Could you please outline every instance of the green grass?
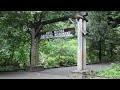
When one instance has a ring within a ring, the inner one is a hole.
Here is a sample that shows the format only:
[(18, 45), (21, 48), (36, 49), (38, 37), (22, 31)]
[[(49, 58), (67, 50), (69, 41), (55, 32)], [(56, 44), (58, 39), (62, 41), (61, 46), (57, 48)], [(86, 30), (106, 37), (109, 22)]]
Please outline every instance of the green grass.
[(120, 63), (116, 63), (118, 64), (111, 64), (111, 67), (109, 69), (105, 69), (96, 74), (98, 76), (107, 77), (113, 79), (120, 79)]

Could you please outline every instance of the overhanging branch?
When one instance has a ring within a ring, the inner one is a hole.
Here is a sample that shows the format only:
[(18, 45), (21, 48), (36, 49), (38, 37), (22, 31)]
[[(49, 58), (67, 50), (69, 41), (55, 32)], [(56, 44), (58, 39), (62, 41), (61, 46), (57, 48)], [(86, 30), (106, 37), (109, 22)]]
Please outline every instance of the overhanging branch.
[(84, 19), (86, 18), (81, 15), (78, 16), (66, 16), (54, 19), (41, 22), (37, 22), (33, 23), (33, 26), (38, 26), (42, 24), (43, 25), (45, 25), (58, 22), (68, 20), (69, 18), (76, 19), (81, 19), (79, 18)]

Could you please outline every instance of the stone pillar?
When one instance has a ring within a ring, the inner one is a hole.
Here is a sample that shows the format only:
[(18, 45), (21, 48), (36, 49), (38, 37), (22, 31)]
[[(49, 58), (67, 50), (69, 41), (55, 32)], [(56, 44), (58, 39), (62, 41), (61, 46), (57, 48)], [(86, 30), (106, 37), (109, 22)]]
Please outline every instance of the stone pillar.
[(77, 51), (77, 69), (78, 71), (82, 70), (82, 19), (78, 19), (80, 20), (77, 22), (77, 28), (78, 32), (77, 39), (78, 44)]
[(87, 34), (86, 29), (86, 20), (83, 20), (82, 24), (83, 28), (82, 27), (83, 32), (82, 37), (82, 68), (83, 70), (86, 69), (86, 32)]

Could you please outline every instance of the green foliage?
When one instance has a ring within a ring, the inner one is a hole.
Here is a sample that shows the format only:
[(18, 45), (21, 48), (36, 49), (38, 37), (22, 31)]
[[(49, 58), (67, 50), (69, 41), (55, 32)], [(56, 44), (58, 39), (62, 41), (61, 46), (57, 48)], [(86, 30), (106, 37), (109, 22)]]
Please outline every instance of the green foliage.
[[(118, 22), (119, 12), (114, 11), (108, 12), (110, 11), (103, 12), (105, 11), (92, 11), (90, 12), (89, 13), (88, 20), (89, 20), (88, 24), (88, 28), (87, 47), (88, 45), (87, 50), (88, 52), (87, 53), (89, 61), (94, 62), (99, 62), (103, 61), (101, 62), (114, 61), (119, 60), (119, 52), (120, 54), (119, 45), (120, 43), (118, 42), (120, 38), (119, 35), (120, 37), (119, 28), (119, 23), (115, 23), (117, 22)], [(112, 24), (111, 25), (108, 23), (114, 23), (116, 24), (116, 28), (115, 26), (113, 29)], [(107, 18), (110, 17), (114, 20), (112, 21), (111, 21)], [(112, 13), (110, 14), (108, 16), (108, 13)]]
[[(10, 70), (17, 69), (18, 67), (23, 69), (26, 65), (29, 65), (30, 59), (30, 52), (31, 36), (31, 32), (29, 29), (29, 25), (31, 24), (27, 23), (31, 21), (34, 22), (39, 21), (39, 22), (55, 18), (64, 16), (65, 15), (72, 15), (79, 11), (27, 11), (0, 11), (0, 64), (1, 68), (0, 71), (6, 71), (10, 69)], [(101, 11), (89, 11), (88, 21), (87, 28), (88, 33), (87, 38), (87, 63), (96, 63), (102, 61), (102, 62), (119, 60), (120, 56), (120, 42), (117, 41), (120, 41), (120, 27), (119, 22), (120, 12), (118, 11), (110, 11), (112, 12), (106, 11), (107, 12)], [(56, 39), (42, 40), (40, 43), (40, 60), (41, 64), (45, 65), (45, 68), (57, 67), (64, 66), (74, 65), (76, 64), (77, 56), (77, 42), (76, 38), (59, 38), (61, 39)], [(74, 27), (73, 26), (69, 21), (64, 21), (66, 22), (60, 22), (49, 25), (47, 25), (43, 27), (42, 31), (46, 31), (57, 30), (66, 28), (70, 27)], [(15, 64), (16, 62), (18, 66), (10, 66)], [(115, 25), (113, 29), (113, 24)], [(112, 18), (112, 20), (109, 19)], [(109, 15), (107, 14), (110, 13)], [(107, 24), (110, 23), (112, 24)]]
[(116, 64), (112, 64), (111, 67), (111, 68), (100, 71), (97, 75), (100, 76), (111, 78), (116, 79), (120, 79), (120, 63)]
[[(29, 35), (27, 31), (27, 25), (28, 19), (27, 19), (29, 16), (28, 12), (24, 12), (20, 11), (22, 12), (12, 11), (1, 11), (0, 16), (1, 14), (0, 21), (0, 25), (1, 23), (0, 27), (1, 31), (0, 29), (0, 44), (1, 42), (0, 46), (1, 50), (0, 51), (0, 67), (1, 65), (0, 71), (7, 71), (7, 70), (9, 71), (14, 70), (19, 68), (17, 67), (21, 68), (18, 66), (20, 66), (19, 64), (23, 64), (23, 57), (25, 62), (26, 58), (26, 57), (24, 53), (25, 47), (23, 46), (27, 46), (26, 42), (28, 42), (30, 40)], [(17, 65), (14, 66), (14, 64), (18, 64)]]
[[(26, 11), (0, 11), (0, 49), (1, 47), (0, 54), (0, 65), (2, 69), (0, 69), (2, 71), (13, 70), (11, 66), (12, 65), (13, 65), (17, 62), (19, 67), (23, 69), (27, 65), (29, 65), (30, 59), (30, 49), (31, 37), (31, 33), (29, 29), (29, 25), (31, 25), (27, 22), (33, 21), (31, 22), (42, 21), (47, 20), (59, 17), (66, 15), (72, 14), (76, 12), (77, 11), (65, 11), (67, 12), (61, 11)], [(49, 60), (51, 61), (47, 61), (45, 65), (54, 66), (58, 65), (54, 61), (54, 60), (58, 60), (60, 58), (53, 58), (52, 59), (53, 55), (49, 55), (53, 47), (50, 47), (48, 43), (48, 46), (47, 43), (45, 47), (42, 47), (43, 49), (46, 48), (44, 54), (40, 57), (44, 57), (47, 52), (47, 59), (48, 57), (50, 58), (45, 60)], [(46, 31), (60, 28), (62, 28), (60, 29), (69, 27), (69, 22), (61, 23), (63, 22), (58, 22), (58, 23), (50, 25), (43, 27), (43, 31)], [(4, 69), (7, 68), (8, 68), (9, 66), (9, 69)], [(53, 52), (55, 51), (57, 50), (53, 50)], [(16, 68), (14, 67), (14, 69), (18, 69)], [(60, 55), (57, 55), (57, 56), (58, 57)], [(64, 57), (63, 57), (64, 59), (66, 58)], [(56, 51), (54, 54), (55, 55)], [(61, 62), (63, 61), (58, 61)], [(52, 44), (54, 44), (53, 42)], [(41, 51), (40, 53), (42, 53)], [(71, 62), (70, 60), (69, 62)], [(50, 56), (52, 57), (49, 57)]]
[[(109, 31), (108, 25), (107, 22), (106, 12), (102, 11), (91, 11), (90, 13), (89, 11), (88, 21), (89, 19), (88, 26), (87, 25), (88, 29), (87, 32), (88, 30), (87, 44), (89, 47), (87, 49), (88, 56), (90, 60), (90, 61), (94, 62), (98, 62), (101, 61), (102, 58), (104, 60), (104, 51), (106, 47), (105, 46), (105, 40), (107, 36), (107, 34)], [(101, 59), (100, 57), (101, 55), (102, 57)]]
[(41, 58), (41, 63), (45, 65), (45, 68), (55, 67), (64, 66), (71, 66), (75, 64), (76, 64), (76, 55), (77, 57), (76, 52), (77, 52), (76, 47), (76, 40), (74, 39), (64, 39), (60, 38), (62, 39), (57, 39), (46, 41), (41, 41), (41, 45), (40, 43), (41, 48), (40, 48), (41, 50), (40, 51), (42, 52), (40, 56), (44, 56), (42, 57)]

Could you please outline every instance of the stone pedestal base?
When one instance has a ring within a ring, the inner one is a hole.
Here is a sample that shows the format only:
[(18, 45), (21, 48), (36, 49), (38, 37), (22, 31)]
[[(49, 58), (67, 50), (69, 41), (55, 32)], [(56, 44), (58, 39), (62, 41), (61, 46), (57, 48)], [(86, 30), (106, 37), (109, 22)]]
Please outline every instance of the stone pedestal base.
[(28, 66), (26, 67), (26, 71), (34, 72), (43, 71), (44, 70), (44, 66), (40, 65), (35, 65), (37, 66)]
[(80, 70), (82, 71), (74, 70), (76, 71), (71, 71), (71, 74), (69, 76), (73, 78), (82, 79), (88, 78), (86, 77), (89, 75), (94, 75), (96, 72), (89, 70)]

